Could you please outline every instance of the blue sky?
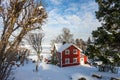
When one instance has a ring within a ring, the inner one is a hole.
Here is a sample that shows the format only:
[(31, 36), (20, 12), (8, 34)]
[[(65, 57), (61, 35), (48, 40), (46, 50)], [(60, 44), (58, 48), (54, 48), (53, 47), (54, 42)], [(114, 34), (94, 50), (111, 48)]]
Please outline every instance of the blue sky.
[(99, 10), (98, 9), (97, 2), (96, 4), (94, 0), (46, 0), (46, 2), (48, 5), (46, 8), (46, 9), (48, 13), (48, 18), (45, 25), (43, 27), (44, 33), (45, 31), (45, 36), (44, 41), (48, 43), (49, 41), (50, 43), (50, 40), (54, 39), (57, 35), (61, 34), (61, 32), (64, 27), (69, 28), (71, 32), (74, 36), (75, 40), (77, 38), (81, 38), (86, 41), (87, 41), (88, 37), (91, 37), (91, 32), (96, 29), (100, 26), (100, 24), (96, 18), (95, 15), (95, 11)]
[[(45, 24), (43, 26), (43, 32), (45, 33), (44, 42), (46, 44), (51, 43), (49, 42), (60, 34), (62, 33), (62, 29), (65, 28), (71, 29), (70, 30), (74, 37), (74, 39), (79, 38), (83, 39), (83, 40), (87, 41), (88, 37), (91, 37), (91, 33), (92, 31), (98, 29), (96, 28), (100, 26), (100, 24), (96, 18), (95, 15), (95, 11), (99, 10), (98, 9), (97, 2), (96, 4), (94, 0), (44, 0), (42, 1), (46, 2), (47, 6), (44, 7), (46, 8), (48, 15), (48, 17)], [(0, 24), (2, 25), (1, 22)]]

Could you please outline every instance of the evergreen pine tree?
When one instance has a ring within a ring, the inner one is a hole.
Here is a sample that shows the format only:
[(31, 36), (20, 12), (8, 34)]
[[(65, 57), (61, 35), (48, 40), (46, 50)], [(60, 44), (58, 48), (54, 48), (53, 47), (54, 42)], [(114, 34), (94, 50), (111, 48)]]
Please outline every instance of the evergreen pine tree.
[(96, 0), (97, 4), (98, 2), (98, 6), (99, 8), (97, 12), (96, 10), (96, 17), (101, 23), (101, 27), (100, 27), (95, 31), (92, 32), (92, 34), (94, 38), (94, 45), (97, 50), (98, 50), (97, 53), (94, 54), (98, 54), (100, 55), (96, 55), (102, 60), (103, 60), (103, 62), (107, 64), (108, 63), (112, 63), (112, 61), (108, 59), (108, 55), (109, 56), (113, 58), (113, 63), (118, 65), (120, 61), (120, 0)]

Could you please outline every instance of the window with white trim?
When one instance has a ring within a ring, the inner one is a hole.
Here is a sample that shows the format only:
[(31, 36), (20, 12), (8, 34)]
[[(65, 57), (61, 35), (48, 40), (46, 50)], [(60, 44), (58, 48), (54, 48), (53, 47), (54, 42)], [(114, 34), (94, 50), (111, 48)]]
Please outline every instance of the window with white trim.
[(73, 54), (77, 54), (77, 49), (73, 49)]
[(69, 64), (70, 63), (70, 59), (69, 58), (65, 58), (65, 64)]
[(77, 63), (77, 58), (73, 58), (73, 63)]
[(71, 53), (70, 52), (67, 48), (67, 50), (65, 50), (65, 54), (67, 55)]

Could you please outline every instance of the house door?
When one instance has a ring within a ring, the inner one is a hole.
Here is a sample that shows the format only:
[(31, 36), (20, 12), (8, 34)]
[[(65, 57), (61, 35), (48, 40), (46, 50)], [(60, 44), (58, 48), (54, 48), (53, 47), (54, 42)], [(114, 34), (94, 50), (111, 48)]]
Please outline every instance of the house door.
[(83, 65), (84, 63), (84, 58), (80, 58), (80, 64)]

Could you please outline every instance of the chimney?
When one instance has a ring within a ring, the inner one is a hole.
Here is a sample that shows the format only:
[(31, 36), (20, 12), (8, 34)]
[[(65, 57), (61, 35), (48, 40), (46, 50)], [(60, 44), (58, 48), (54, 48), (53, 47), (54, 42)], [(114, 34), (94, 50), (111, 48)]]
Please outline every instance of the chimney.
[(62, 43), (63, 45), (66, 44), (66, 41), (63, 41)]

